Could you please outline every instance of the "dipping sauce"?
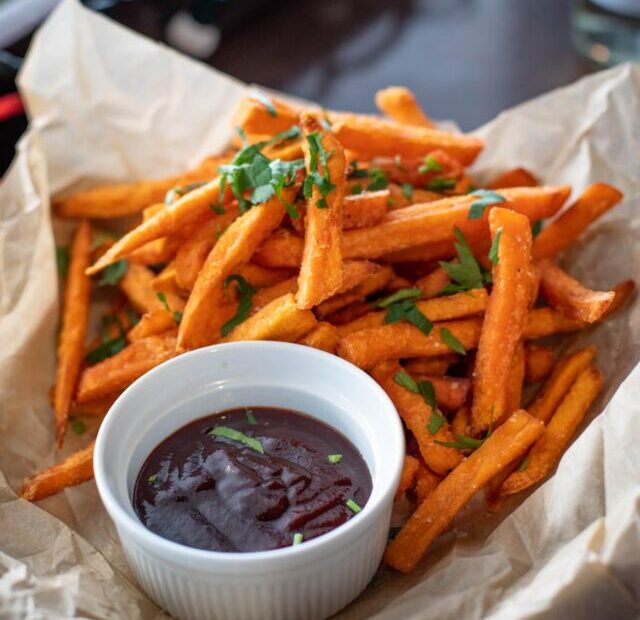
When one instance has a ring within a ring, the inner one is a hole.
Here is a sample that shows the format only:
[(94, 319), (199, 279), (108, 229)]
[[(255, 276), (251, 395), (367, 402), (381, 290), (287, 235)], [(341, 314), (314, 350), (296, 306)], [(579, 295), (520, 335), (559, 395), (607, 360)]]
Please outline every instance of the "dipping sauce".
[(192, 547), (217, 551), (242, 552), (270, 550), (304, 542), (328, 532), (349, 520), (366, 504), (372, 489), (371, 475), (363, 458), (349, 440), (336, 430), (320, 421), (298, 412), (274, 408), (252, 407), (229, 410), (201, 418), (183, 427), (162, 442), (154, 449), (141, 469), (135, 484), (133, 497), (134, 509), (146, 527), (165, 538)]

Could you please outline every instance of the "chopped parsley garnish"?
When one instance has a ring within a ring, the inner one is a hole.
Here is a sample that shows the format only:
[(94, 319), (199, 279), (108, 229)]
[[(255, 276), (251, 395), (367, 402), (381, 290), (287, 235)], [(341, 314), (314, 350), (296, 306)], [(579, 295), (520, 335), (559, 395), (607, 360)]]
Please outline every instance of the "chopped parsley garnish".
[(228, 295), (228, 287), (232, 282), (236, 282), (239, 301), (235, 315), (224, 324), (221, 329), (221, 334), (224, 338), (238, 325), (244, 321), (248, 317), (251, 307), (252, 298), (256, 291), (242, 275), (238, 274), (231, 274), (224, 280), (224, 288)]
[(457, 353), (462, 355), (466, 355), (466, 350), (462, 343), (458, 340), (448, 328), (440, 328), (440, 334), (442, 339), (447, 346)]
[(140, 321), (140, 317), (135, 311), (130, 308), (126, 308), (124, 311), (127, 318), (129, 322), (130, 326), (134, 326)]
[(177, 186), (171, 189), (166, 193), (164, 201), (166, 205), (171, 205), (175, 200), (196, 189), (206, 184), (203, 182), (193, 182), (182, 186)]
[(223, 437), (230, 440), (238, 442), (245, 446), (250, 448), (264, 455), (264, 450), (260, 441), (243, 433), (242, 432), (232, 428), (224, 426), (216, 426), (206, 433), (214, 437)]
[(212, 204), (214, 203), (210, 204), (210, 209), (215, 213), (219, 215), (225, 214), (226, 213), (226, 209), (221, 205), (223, 204)]
[(499, 260), (499, 245), (502, 232), (502, 228), (501, 227), (497, 229), (496, 234), (492, 242), (488, 255), (489, 259), (493, 265), (497, 265)]
[(247, 408), (246, 410), (245, 408), (245, 413), (247, 420), (250, 425), (256, 425), (257, 421), (255, 416), (252, 410)]
[(342, 459), (342, 455), (340, 454), (331, 454), (327, 456), (327, 458), (328, 462), (332, 464), (336, 464), (340, 462)]
[(94, 236), (90, 247), (90, 251), (94, 251), (100, 247), (106, 242), (115, 240), (116, 236), (112, 231), (98, 231)]
[(332, 127), (329, 116), (328, 111), (324, 108), (322, 108), (322, 112), (323, 116), (322, 117), (319, 121), (323, 128), (328, 131), (332, 132)]
[[(322, 133), (314, 132), (306, 136), (309, 147), (309, 168), (306, 179), (303, 184), (303, 196), (308, 199), (312, 197), (314, 184), (320, 194), (321, 198), (316, 201), (316, 208), (328, 208), (327, 198), (329, 194), (335, 189), (335, 185), (331, 181), (327, 164), (333, 153), (326, 150), (322, 143)], [(322, 165), (324, 172), (321, 174), (318, 170), (318, 162)]]
[(425, 189), (435, 191), (439, 191), (451, 189), (455, 188), (456, 184), (457, 183), (455, 179), (435, 178), (424, 185)]
[(424, 163), (418, 169), (419, 174), (424, 174), (432, 172), (441, 172), (443, 169), (442, 164), (431, 155), (427, 155), (424, 159)]
[(389, 324), (405, 320), (417, 327), (427, 336), (434, 325), (431, 322), (418, 308), (414, 302), (422, 296), (422, 290), (417, 288), (410, 289), (400, 289), (393, 294), (377, 303), (378, 307), (386, 309), (387, 313), (384, 320)]
[(352, 185), (350, 191), (351, 195), (358, 195), (362, 193), (363, 191), (363, 187), (361, 184), (357, 183), (357, 184)]
[(156, 483), (158, 479), (158, 474), (153, 474), (148, 477), (148, 484), (150, 484), (152, 485)]
[(543, 221), (541, 220), (535, 220), (537, 221), (533, 222), (531, 226), (532, 238), (536, 238), (539, 235), (543, 228)]
[(252, 98), (260, 102), (267, 110), (270, 116), (277, 117), (278, 114), (276, 109), (272, 102), (265, 96), (261, 93), (253, 93)]
[(299, 533), (295, 533), (293, 539), (293, 546), (295, 546), (301, 544), (303, 541), (303, 534), (298, 532)]
[(69, 265), (70, 261), (70, 249), (68, 245), (56, 247), (56, 261), (58, 273), (61, 278), (65, 278), (68, 272)]
[(355, 178), (368, 178), (368, 169), (360, 169), (358, 162), (355, 160), (350, 163), (350, 170), (348, 176)]
[(103, 339), (101, 343), (92, 350), (88, 352), (85, 358), (88, 363), (95, 364), (115, 355), (124, 349), (126, 345), (126, 339), (124, 335), (122, 335), (112, 338)]
[(444, 287), (442, 294), (450, 294), (479, 288), (483, 288), (486, 283), (490, 281), (490, 272), (481, 268), (477, 261), (462, 232), (459, 228), (455, 228), (454, 233), (456, 241), (454, 245), (458, 256), (458, 261), (453, 261), (447, 262), (441, 261), (439, 264), (445, 271), (452, 281)]
[(116, 285), (125, 274), (128, 268), (128, 262), (123, 259), (109, 265), (105, 268), (99, 281), (98, 282), (98, 286)]
[(171, 314), (176, 324), (180, 324), (182, 317), (182, 313), (176, 310), (172, 310), (167, 301), (166, 294), (163, 292), (157, 292), (156, 295), (163, 305), (167, 312)]
[(74, 433), (78, 435), (83, 435), (86, 431), (86, 426), (84, 422), (80, 419), (74, 417), (70, 417), (69, 420), (71, 428)]
[(367, 187), (367, 191), (376, 191), (388, 188), (388, 180), (386, 174), (382, 169), (378, 168), (369, 168), (368, 173), (371, 180)]
[(387, 308), (397, 302), (408, 299), (418, 299), (422, 297), (422, 290), (419, 288), (411, 288), (409, 289), (400, 289), (391, 295), (376, 303), (377, 306), (381, 308)]
[(348, 498), (346, 502), (346, 507), (350, 510), (355, 514), (359, 513), (362, 509), (352, 498)]
[(528, 465), (530, 456), (528, 454), (521, 462), (518, 467), (517, 470), (519, 472), (525, 471)]
[(409, 183), (403, 183), (401, 186), (402, 191), (407, 200), (412, 200), (413, 196), (414, 189), (413, 186)]
[(484, 439), (477, 439), (463, 435), (455, 434), (454, 436), (456, 441), (451, 442), (447, 441), (434, 440), (435, 443), (444, 447), (452, 448), (462, 450), (474, 450), (480, 447), (484, 443)]
[(468, 219), (472, 220), (481, 218), (483, 215), (486, 207), (504, 202), (507, 200), (501, 195), (491, 190), (478, 189), (468, 194), (480, 198), (472, 203), (469, 210)]
[(415, 381), (409, 374), (404, 371), (399, 371), (394, 376), (394, 381), (412, 393), (419, 394), (431, 409), (431, 416), (427, 423), (427, 429), (431, 435), (435, 435), (445, 422), (446, 424), (446, 419), (439, 410), (437, 405), (434, 386), (430, 381), (425, 380)]

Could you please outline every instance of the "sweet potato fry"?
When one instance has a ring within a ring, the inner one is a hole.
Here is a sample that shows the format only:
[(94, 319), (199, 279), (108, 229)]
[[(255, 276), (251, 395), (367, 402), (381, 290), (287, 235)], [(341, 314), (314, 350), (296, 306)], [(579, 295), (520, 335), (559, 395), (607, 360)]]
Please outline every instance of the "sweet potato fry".
[(454, 354), (447, 354), (436, 357), (426, 357), (407, 360), (404, 364), (405, 369), (411, 374), (421, 374), (439, 377), (444, 376), (449, 368), (458, 361), (458, 355)]
[(343, 206), (342, 227), (344, 230), (372, 226), (381, 221), (387, 213), (389, 209), (388, 205), (390, 194), (388, 190), (381, 190), (377, 191), (364, 192), (360, 194), (345, 196)]
[(296, 305), (293, 294), (289, 293), (272, 301), (232, 330), (222, 342), (230, 342), (244, 340), (276, 340), (288, 342), (294, 342), (298, 340), (317, 326), (317, 321), (312, 311), (299, 309)]
[(602, 376), (595, 366), (590, 365), (579, 374), (574, 383), (554, 413), (544, 431), (531, 448), (527, 456), (525, 465), (511, 474), (503, 484), (500, 490), (500, 495), (505, 496), (520, 492), (542, 480), (548, 476), (559, 461), (587, 412), (602, 387)]
[(141, 340), (134, 342), (115, 355), (93, 366), (86, 368), (81, 374), (76, 397), (78, 404), (103, 398), (126, 388), (135, 380), (156, 366), (166, 361), (175, 355), (176, 336), (152, 336)]
[(20, 495), (22, 499), (33, 502), (41, 500), (58, 493), (68, 487), (80, 484), (93, 478), (93, 454), (95, 441), (85, 448), (72, 454), (59, 463), (32, 476), (24, 481)]
[(618, 203), (624, 197), (618, 190), (611, 186), (601, 183), (590, 186), (584, 191), (575, 203), (553, 222), (544, 228), (536, 238), (533, 245), (533, 259), (553, 258), (564, 250), (594, 221)]
[(413, 487), (417, 471), (419, 467), (419, 463), (418, 459), (410, 455), (405, 455), (399, 484), (395, 496), (397, 498), (403, 496), (409, 489)]
[[(155, 310), (160, 310), (165, 308), (156, 291), (152, 285), (156, 275), (149, 269), (141, 265), (130, 264), (126, 272), (119, 282), (119, 286), (135, 309), (142, 313), (151, 312)], [(174, 293), (169, 292), (165, 292), (166, 300), (172, 311), (177, 311), (181, 312), (185, 306), (185, 301)]]
[(242, 128), (246, 134), (257, 134), (263, 136), (270, 136), (288, 129), (292, 126), (298, 124), (300, 110), (290, 105), (272, 97), (267, 97), (276, 111), (275, 115), (271, 114), (262, 101), (249, 97), (241, 101), (235, 113), (233, 121), (234, 126)]
[(426, 336), (416, 327), (407, 323), (396, 323), (370, 329), (361, 330), (343, 337), (338, 347), (338, 354), (345, 359), (362, 368), (368, 368), (385, 360), (427, 356), (437, 356), (450, 353), (451, 349), (442, 336), (442, 329), (447, 328), (466, 350), (476, 347), (480, 337), (481, 319), (470, 318), (461, 320), (434, 324), (433, 330)]
[(299, 268), (302, 258), (304, 245), (304, 241), (299, 235), (292, 231), (285, 229), (280, 229), (268, 238), (257, 250), (253, 257), (253, 261), (262, 266), (272, 268), (284, 268), (295, 269)]
[(427, 467), (421, 460), (415, 477), (415, 491), (417, 503), (421, 504), (426, 498), (438, 485), (442, 481), (442, 477), (438, 475)]
[[(487, 307), (488, 295), (485, 289), (476, 289), (449, 296), (429, 299), (415, 303), (418, 310), (432, 322), (456, 319), (483, 313)], [(349, 323), (339, 326), (339, 331), (342, 337), (355, 332), (385, 325), (386, 310), (369, 313), (356, 319)]]
[(275, 299), (279, 298), (286, 294), (291, 293), (295, 294), (297, 290), (297, 277), (293, 276), (283, 281), (268, 287), (260, 289), (253, 295), (251, 312), (255, 312), (259, 310)]
[(305, 162), (307, 173), (306, 187), (314, 174), (320, 176), (313, 184), (309, 195), (306, 189), (307, 204), (305, 222), (305, 239), (296, 297), (296, 302), (301, 309), (311, 309), (338, 292), (342, 284), (342, 205), (344, 197), (346, 181), (346, 161), (342, 147), (331, 132), (323, 131), (317, 119), (307, 114), (301, 114), (301, 123), (303, 135), (306, 139), (304, 146)]
[(497, 262), (492, 269), (493, 287), (485, 315), (476, 359), (471, 416), (474, 435), (487, 430), (492, 421), (499, 423), (511, 412), (506, 410), (507, 388), (516, 348), (521, 338), (528, 311), (531, 292), (531, 232), (529, 220), (521, 215), (500, 207), (492, 209), (489, 218), (492, 236), (498, 247)]
[(394, 568), (406, 572), (413, 570), (437, 535), (444, 530), (473, 495), (511, 462), (522, 456), (543, 430), (543, 425), (521, 409), (513, 414), (485, 440), (482, 446), (476, 450), (447, 476), (427, 497), (414, 513), (393, 541), (388, 546), (385, 555), (385, 562)]
[(101, 417), (105, 416), (113, 404), (121, 394), (121, 392), (117, 392), (112, 395), (107, 397), (82, 403), (73, 402), (69, 411), (70, 417)]
[(615, 298), (615, 291), (600, 292), (588, 289), (577, 280), (568, 275), (565, 271), (550, 261), (544, 261), (540, 286), (540, 295), (550, 306), (555, 308), (570, 318), (592, 323), (600, 319), (605, 313)]
[(433, 150), (440, 149), (458, 160), (465, 165), (471, 164), (483, 148), (483, 141), (475, 136), (448, 133), (431, 128), (399, 125), (391, 121), (384, 121), (374, 117), (368, 117), (360, 115), (345, 114), (339, 116), (332, 124), (332, 130), (343, 147), (369, 159), (378, 156), (417, 158), (426, 155)]
[[(280, 225), (285, 213), (285, 208), (281, 199), (275, 196), (265, 203), (250, 209), (232, 223), (210, 252), (199, 274), (185, 308), (178, 336), (178, 350), (198, 348), (216, 342), (220, 336), (220, 329), (224, 323), (220, 309), (225, 301), (224, 283), (227, 277), (240, 267), (248, 262), (255, 250), (272, 231)], [(292, 201), (297, 190), (294, 185), (282, 190), (282, 200)]]
[(58, 346), (54, 401), (56, 442), (59, 448), (63, 444), (71, 402), (84, 358), (84, 344), (86, 335), (89, 307), (90, 281), (85, 271), (89, 263), (91, 240), (91, 229), (88, 221), (84, 220), (79, 226), (73, 239), (67, 280), (65, 285), (60, 334)]
[(613, 301), (605, 313), (603, 318), (607, 318), (622, 308), (633, 295), (635, 288), (635, 282), (632, 280), (625, 280), (614, 287), (615, 296)]
[(433, 124), (420, 107), (416, 100), (415, 96), (409, 89), (404, 87), (395, 86), (379, 90), (376, 94), (375, 99), (377, 107), (394, 121), (401, 124), (420, 127), (433, 128)]
[(427, 429), (431, 416), (435, 414), (430, 406), (426, 404), (421, 395), (412, 392), (397, 383), (394, 379), (395, 374), (403, 370), (398, 362), (384, 362), (375, 366), (371, 370), (371, 374), (387, 393), (396, 407), (400, 416), (417, 441), (421, 455), (428, 467), (438, 474), (444, 474), (455, 467), (461, 460), (460, 452), (454, 448), (439, 445), (436, 441), (456, 441), (448, 428), (448, 424), (445, 419), (434, 435)]
[(340, 337), (336, 327), (327, 322), (320, 321), (317, 326), (297, 342), (304, 345), (323, 350), (330, 353), (335, 353)]
[(140, 320), (135, 326), (131, 328), (127, 334), (127, 338), (131, 343), (148, 337), (160, 334), (176, 326), (175, 318), (172, 313), (164, 309), (156, 309), (143, 314)]
[(524, 343), (521, 339), (515, 347), (507, 380), (505, 403), (505, 415), (509, 415), (521, 407), (523, 386), (525, 373), (525, 352)]
[(131, 263), (142, 265), (155, 265), (169, 262), (173, 259), (180, 244), (180, 240), (176, 237), (167, 238), (167, 236), (147, 243), (131, 252), (127, 256), (127, 260)]
[(523, 335), (526, 340), (533, 340), (561, 333), (565, 333), (580, 330), (588, 325), (584, 322), (569, 318), (560, 312), (551, 308), (545, 307), (531, 309), (524, 323)]
[(470, 410), (468, 406), (461, 406), (454, 415), (451, 421), (450, 427), (454, 435), (466, 436), (470, 436), (471, 432), (471, 425)]
[(417, 280), (415, 284), (417, 288), (420, 288), (425, 296), (434, 296), (441, 292), (449, 282), (449, 277), (445, 270), (441, 267), (438, 267), (423, 277)]
[(595, 359), (596, 347), (590, 346), (562, 356), (557, 362), (550, 376), (534, 400), (529, 407), (529, 413), (546, 424), (581, 372), (585, 370)]
[(341, 326), (354, 320), (370, 312), (371, 308), (370, 304), (365, 301), (356, 301), (341, 309), (325, 317), (327, 321), (337, 326)]
[(425, 380), (431, 382), (434, 388), (436, 400), (439, 406), (449, 410), (457, 410), (465, 404), (471, 387), (471, 380), (466, 378), (436, 376), (420, 373), (413, 375), (416, 380)]
[(541, 381), (547, 377), (553, 368), (553, 352), (551, 348), (546, 346), (527, 343), (525, 346), (525, 383), (536, 383)]
[(515, 187), (534, 187), (539, 185), (538, 181), (534, 175), (525, 168), (520, 167), (508, 170), (498, 175), (487, 185), (488, 189), (495, 189)]
[(162, 269), (162, 271), (155, 276), (151, 282), (151, 288), (157, 292), (171, 292), (178, 295), (181, 290), (176, 281), (176, 273), (175, 266), (172, 261)]
[(282, 269), (272, 269), (263, 267), (252, 263), (247, 263), (239, 269), (239, 273), (248, 281), (250, 285), (256, 288), (268, 287), (288, 279), (292, 274), (290, 270)]

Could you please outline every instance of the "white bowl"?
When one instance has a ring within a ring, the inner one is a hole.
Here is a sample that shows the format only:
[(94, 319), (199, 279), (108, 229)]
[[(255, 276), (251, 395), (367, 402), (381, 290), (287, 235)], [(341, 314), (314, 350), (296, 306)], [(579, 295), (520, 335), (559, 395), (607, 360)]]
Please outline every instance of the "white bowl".
[[(212, 346), (184, 354), (157, 367), (130, 386), (113, 405), (100, 428), (95, 449), (94, 464), (95, 477), (100, 496), (117, 529), (129, 563), (140, 584), (153, 600), (178, 619), (219, 620), (316, 620), (330, 616), (355, 598), (375, 574), (386, 543), (394, 493), (400, 477), (404, 452), (404, 435), (396, 410), (384, 391), (365, 373), (336, 356), (298, 345), (274, 342), (239, 342)], [(195, 419), (233, 407), (272, 406), (302, 411), (333, 426), (349, 438), (363, 456), (372, 475), (373, 491), (363, 510), (341, 526), (328, 533), (299, 545), (270, 551), (242, 553), (215, 552), (188, 547), (165, 539), (146, 529), (134, 511), (131, 499), (136, 476), (150, 452), (167, 436)]]

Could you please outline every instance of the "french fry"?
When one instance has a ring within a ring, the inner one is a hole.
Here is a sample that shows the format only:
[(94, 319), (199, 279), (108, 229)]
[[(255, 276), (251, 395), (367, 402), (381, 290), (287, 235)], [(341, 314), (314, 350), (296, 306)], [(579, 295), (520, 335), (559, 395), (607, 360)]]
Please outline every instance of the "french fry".
[(542, 267), (542, 275), (540, 285), (540, 295), (550, 306), (559, 310), (568, 317), (590, 323), (597, 321), (603, 316), (615, 298), (615, 291), (600, 292), (588, 289), (577, 280), (568, 275), (565, 271), (550, 261), (545, 261)]
[(441, 292), (449, 282), (449, 277), (445, 270), (441, 267), (437, 267), (429, 273), (416, 281), (416, 287), (421, 289), (426, 297), (434, 296)]
[(118, 392), (108, 397), (82, 403), (73, 402), (69, 411), (70, 417), (104, 417), (113, 404), (122, 393)]
[(377, 191), (365, 192), (360, 194), (345, 196), (343, 205), (342, 226), (343, 230), (372, 226), (381, 221), (387, 213), (389, 208), (388, 205), (390, 194), (388, 190), (381, 190)]
[(371, 308), (370, 304), (365, 301), (356, 301), (351, 303), (347, 306), (330, 314), (326, 318), (327, 321), (337, 326), (341, 326), (354, 320), (370, 312)]
[[(346, 179), (346, 161), (342, 147), (331, 132), (323, 131), (317, 119), (310, 115), (304, 113), (301, 118), (302, 134), (307, 140), (304, 144), (305, 163), (309, 180), (313, 174), (317, 174), (330, 185), (327, 193), (321, 193), (319, 184), (315, 182), (307, 201), (304, 248), (298, 280), (298, 290), (296, 294), (296, 301), (300, 309), (311, 309), (338, 292), (342, 284), (342, 203), (344, 198)], [(328, 161), (323, 161), (323, 157), (328, 157)]]
[(484, 486), (505, 467), (511, 462), (522, 456), (533, 442), (539, 437), (543, 429), (543, 424), (533, 418), (524, 411), (520, 410), (514, 413), (485, 440), (483, 444), (449, 474), (427, 497), (413, 514), (393, 541), (388, 545), (385, 555), (386, 563), (396, 569), (405, 572), (413, 570), (432, 542), (452, 521), (456, 515), (479, 489)]
[(421, 127), (434, 128), (433, 124), (420, 107), (414, 95), (408, 88), (396, 86), (379, 90), (376, 94), (375, 99), (377, 107), (394, 121), (400, 124)]
[(468, 406), (461, 406), (454, 415), (451, 421), (450, 427), (454, 435), (466, 436), (470, 436), (471, 432), (471, 423), (470, 410)]
[(525, 346), (525, 383), (536, 383), (545, 379), (552, 370), (554, 362), (552, 349), (546, 346), (527, 343)]
[(84, 357), (84, 343), (86, 335), (89, 309), (90, 281), (85, 271), (89, 263), (91, 240), (91, 230), (88, 220), (83, 220), (75, 233), (72, 246), (67, 280), (65, 286), (61, 325), (58, 347), (54, 402), (56, 443), (58, 447), (62, 446), (67, 425), (70, 406)]
[(382, 361), (415, 357), (444, 355), (452, 352), (449, 346), (442, 338), (442, 329), (447, 328), (466, 350), (476, 347), (480, 337), (481, 319), (470, 318), (434, 324), (433, 330), (426, 336), (416, 327), (407, 323), (396, 323), (370, 329), (361, 330), (343, 337), (338, 347), (338, 355), (361, 368), (369, 368)]
[(429, 405), (428, 406), (421, 396), (412, 392), (395, 382), (394, 376), (403, 369), (397, 362), (384, 362), (373, 367), (370, 372), (374, 378), (383, 388), (393, 402), (406, 426), (417, 440), (421, 456), (428, 467), (438, 474), (444, 474), (458, 465), (461, 460), (460, 452), (454, 448), (439, 445), (436, 441), (454, 441), (455, 439), (449, 429), (445, 420), (433, 436), (428, 429), (429, 420), (434, 413)]
[(499, 423), (511, 412), (506, 409), (507, 388), (516, 347), (521, 339), (528, 311), (531, 292), (531, 230), (529, 221), (523, 215), (498, 207), (490, 212), (489, 219), (492, 236), (498, 247), (497, 262), (492, 269), (493, 286), (485, 314), (476, 359), (471, 412), (472, 428), (475, 435), (488, 429), (492, 421)]
[(261, 101), (248, 97), (241, 101), (234, 115), (233, 124), (237, 127), (241, 127), (247, 135), (255, 134), (262, 136), (270, 136), (288, 129), (292, 126), (298, 124), (300, 110), (290, 105), (272, 97), (267, 97), (277, 113), (273, 116)]
[[(221, 308), (225, 301), (224, 283), (227, 277), (244, 264), (248, 263), (255, 250), (266, 237), (280, 225), (285, 213), (284, 203), (275, 195), (267, 202), (247, 211), (232, 223), (210, 252), (200, 272), (187, 302), (180, 325), (177, 345), (179, 350), (193, 349), (216, 342), (220, 337), (220, 329), (224, 323)], [(292, 186), (282, 189), (282, 199), (288, 201), (293, 199), (297, 188)]]
[(262, 266), (272, 268), (286, 268), (295, 269), (299, 268), (302, 258), (304, 245), (304, 241), (299, 235), (292, 231), (285, 229), (280, 229), (268, 238), (257, 250), (253, 257), (253, 261)]
[(487, 186), (488, 189), (497, 190), (495, 189), (514, 187), (534, 187), (539, 185), (537, 178), (527, 169), (520, 167), (505, 171), (494, 178)]
[(581, 195), (575, 203), (553, 222), (544, 228), (536, 238), (533, 245), (533, 259), (553, 258), (564, 250), (594, 221), (618, 203), (623, 197), (622, 193), (613, 187), (602, 183), (598, 183), (588, 187)]
[[(461, 318), (483, 313), (487, 307), (488, 295), (485, 289), (475, 289), (449, 296), (430, 299), (416, 302), (416, 308), (431, 321), (442, 321)], [(356, 319), (349, 323), (339, 326), (338, 330), (343, 337), (363, 329), (369, 329), (385, 325), (386, 311), (382, 310), (369, 313)]]
[(116, 218), (137, 214), (150, 205), (164, 202), (166, 193), (174, 187), (186, 185), (190, 183), (208, 181), (216, 175), (219, 165), (228, 162), (229, 156), (206, 158), (200, 165), (193, 170), (185, 174), (157, 180), (149, 180), (125, 184), (101, 186), (92, 189), (71, 194), (66, 196), (56, 197), (53, 201), (53, 208), (58, 216), (66, 218), (89, 218), (93, 219)]
[(221, 341), (226, 342), (231, 342), (243, 340), (278, 340), (288, 342), (294, 342), (298, 340), (317, 326), (317, 321), (312, 311), (299, 309), (296, 305), (294, 295), (289, 293), (270, 302), (260, 310), (234, 328), (228, 336)]
[(439, 377), (444, 376), (449, 368), (459, 360), (457, 354), (448, 354), (437, 357), (432, 357), (416, 358), (408, 360), (404, 363), (405, 369), (411, 374), (421, 374)]
[(251, 311), (254, 312), (258, 311), (272, 301), (286, 294), (291, 293), (295, 294), (297, 290), (297, 277), (293, 276), (283, 281), (268, 287), (260, 289), (252, 296), (252, 306)]
[(68, 487), (80, 484), (93, 478), (93, 454), (95, 441), (85, 448), (72, 454), (60, 462), (26, 479), (21, 490), (20, 497), (28, 501), (35, 502), (56, 494)]
[(465, 404), (471, 387), (471, 383), (470, 379), (465, 378), (438, 376), (418, 373), (413, 375), (416, 380), (425, 380), (431, 382), (434, 388), (436, 400), (439, 406), (449, 410), (457, 410)]
[[(130, 302), (135, 309), (142, 313), (150, 312), (163, 309), (164, 305), (158, 296), (158, 291), (154, 290), (153, 283), (155, 276), (154, 272), (142, 265), (130, 264), (126, 272), (119, 282), (119, 286)], [(185, 306), (185, 301), (174, 293), (166, 292), (166, 301), (172, 311), (182, 311)]]
[(128, 342), (134, 342), (152, 336), (160, 334), (176, 326), (176, 322), (173, 314), (165, 309), (156, 309), (143, 314), (139, 322), (128, 331), (127, 336)]
[(524, 343), (521, 339), (516, 345), (509, 370), (507, 382), (505, 402), (505, 409), (506, 415), (509, 415), (521, 407), (522, 399), (522, 395), (525, 373), (525, 350)]
[(525, 322), (523, 330), (523, 335), (526, 340), (533, 340), (561, 333), (565, 333), (580, 330), (588, 325), (584, 322), (566, 317), (563, 313), (548, 307), (541, 307), (530, 310)]
[(134, 342), (115, 355), (84, 370), (81, 375), (76, 396), (77, 403), (83, 403), (107, 397), (126, 388), (135, 380), (156, 366), (166, 361), (175, 355), (176, 336), (152, 336), (141, 340)]
[[(421, 189), (429, 185), (437, 178), (436, 184), (444, 180), (457, 182), (464, 176), (464, 168), (459, 161), (442, 150), (434, 150), (419, 158), (411, 159), (404, 157), (377, 157), (368, 163), (363, 163), (363, 168), (369, 168), (380, 169), (390, 182), (389, 188), (392, 192), (392, 196), (398, 203), (396, 207), (408, 203), (430, 202), (442, 198), (442, 193)], [(400, 186), (407, 183), (413, 187), (412, 195), (406, 196)], [(454, 187), (452, 190), (440, 190), (440, 192), (447, 191), (458, 193)], [(398, 195), (397, 190), (403, 195)]]
[(163, 268), (161, 272), (156, 275), (151, 282), (151, 288), (157, 292), (171, 292), (177, 295), (181, 292), (181, 290), (176, 281), (176, 274), (175, 265), (171, 262)]
[(475, 136), (448, 133), (431, 128), (400, 125), (390, 121), (384, 121), (377, 118), (350, 114), (342, 114), (332, 124), (332, 131), (343, 147), (369, 159), (378, 156), (416, 158), (426, 155), (433, 150), (440, 149), (458, 160), (465, 165), (471, 164), (483, 148), (483, 141)]
[(404, 495), (409, 489), (413, 487), (414, 482), (419, 465), (418, 459), (410, 455), (405, 455), (399, 484), (394, 497), (398, 498)]
[(443, 479), (421, 462), (419, 462), (418, 469), (415, 476), (415, 491), (418, 504), (422, 503), (426, 498), (438, 485)]
[(281, 282), (287, 279), (292, 275), (290, 270), (280, 269), (274, 269), (266, 268), (252, 263), (248, 263), (239, 268), (239, 273), (248, 281), (250, 285), (256, 288), (268, 287)]
[(301, 344), (322, 350), (331, 353), (335, 353), (340, 337), (336, 327), (327, 322), (321, 321), (318, 325), (297, 342)]
[(591, 405), (600, 391), (602, 384), (602, 374), (591, 364), (579, 374), (574, 383), (554, 413), (544, 431), (531, 448), (526, 458), (525, 465), (511, 474), (503, 484), (500, 490), (500, 496), (508, 496), (524, 490), (546, 478), (559, 461)]
[(635, 282), (632, 280), (625, 280), (614, 287), (615, 296), (613, 301), (605, 313), (603, 318), (607, 318), (622, 308), (633, 295), (635, 291)]
[(585, 370), (595, 359), (596, 347), (589, 346), (563, 356), (557, 361), (550, 376), (534, 400), (529, 407), (529, 413), (546, 424), (581, 372)]
[(131, 263), (142, 265), (154, 265), (166, 263), (173, 259), (180, 244), (180, 240), (174, 237), (170, 238), (164, 237), (150, 242), (138, 248), (127, 255), (127, 260)]

